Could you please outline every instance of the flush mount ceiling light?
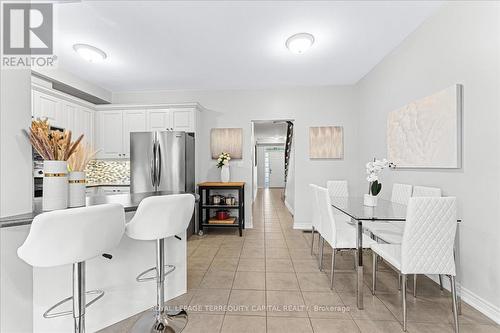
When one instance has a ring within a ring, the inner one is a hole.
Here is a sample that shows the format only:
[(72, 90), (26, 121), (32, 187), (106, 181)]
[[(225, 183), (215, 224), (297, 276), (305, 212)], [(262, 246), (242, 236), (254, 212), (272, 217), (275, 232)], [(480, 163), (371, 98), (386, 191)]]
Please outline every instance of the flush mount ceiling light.
[(302, 54), (306, 52), (313, 44), (315, 40), (313, 35), (308, 33), (299, 33), (293, 35), (286, 40), (286, 46), (290, 51), (291, 52), (295, 54)]
[(85, 44), (73, 44), (73, 49), (84, 59), (92, 63), (96, 63), (101, 62), (107, 58), (107, 56), (105, 52), (91, 45)]

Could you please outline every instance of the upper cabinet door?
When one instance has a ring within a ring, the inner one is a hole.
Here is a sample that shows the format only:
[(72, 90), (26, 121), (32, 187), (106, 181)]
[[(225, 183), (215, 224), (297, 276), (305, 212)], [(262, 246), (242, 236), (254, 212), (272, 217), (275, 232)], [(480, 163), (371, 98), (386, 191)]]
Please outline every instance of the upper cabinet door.
[(161, 109), (156, 109), (147, 111), (147, 131), (164, 131), (173, 129), (171, 122), (171, 114), (169, 110)]
[(171, 109), (171, 113), (172, 125), (174, 131), (195, 132), (194, 114), (196, 111), (192, 109)]
[(123, 158), (123, 112), (121, 111), (97, 111), (98, 119), (98, 128), (97, 132), (98, 140), (98, 144), (96, 148), (100, 150), (96, 157), (101, 158)]
[(33, 96), (33, 116), (36, 118), (47, 118), (51, 126), (63, 128), (67, 128), (69, 124), (68, 123), (69, 116), (67, 112), (63, 112), (61, 103), (59, 99), (55, 97), (34, 90)]
[(75, 140), (82, 134), (84, 135), (84, 143), (92, 147), (96, 146), (93, 137), (94, 111), (90, 109), (83, 107), (78, 106), (74, 106), (73, 116), (73, 120), (72, 133)]
[(129, 158), (130, 154), (130, 133), (135, 132), (143, 132), (148, 131), (147, 126), (146, 111), (142, 110), (130, 110), (124, 112), (123, 117), (123, 143), (124, 149), (122, 157)]

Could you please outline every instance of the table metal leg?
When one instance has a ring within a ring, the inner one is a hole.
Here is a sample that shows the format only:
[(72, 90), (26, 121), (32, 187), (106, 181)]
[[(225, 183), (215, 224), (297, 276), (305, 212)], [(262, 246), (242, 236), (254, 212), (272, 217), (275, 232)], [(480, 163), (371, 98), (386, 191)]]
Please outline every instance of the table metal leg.
[(356, 237), (357, 241), (357, 297), (357, 305), (358, 309), (363, 309), (363, 267), (362, 234), (363, 228), (362, 221), (356, 221), (357, 231)]

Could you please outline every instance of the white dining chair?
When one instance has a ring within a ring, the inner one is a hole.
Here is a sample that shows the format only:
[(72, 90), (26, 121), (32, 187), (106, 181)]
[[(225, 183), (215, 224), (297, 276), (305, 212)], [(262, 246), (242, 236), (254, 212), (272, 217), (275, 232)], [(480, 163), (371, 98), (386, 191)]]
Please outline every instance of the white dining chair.
[(375, 294), (377, 277), (377, 272), (375, 268), (378, 255), (395, 268), (402, 275), (402, 283), (403, 331), (406, 331), (407, 321), (406, 288), (406, 275), (411, 274), (431, 274), (446, 275), (450, 278), (452, 297), (452, 305), (454, 320), (455, 332), (459, 333), (459, 327), (457, 307), (457, 298), (455, 282), (456, 270), (454, 258), (454, 243), (457, 226), (457, 218), (456, 199), (452, 197), (438, 198), (434, 197), (413, 197), (409, 201), (404, 231), (401, 244), (372, 244), (373, 262), (372, 293)]
[[(374, 239), (379, 240), (384, 241), (382, 242), (399, 244), (400, 242), (404, 227), (404, 222), (396, 221), (389, 222), (372, 222), (367, 224), (366, 228), (372, 235)], [(391, 197), (390, 201), (394, 203), (401, 204), (406, 206), (409, 200), (412, 195), (412, 185), (395, 183), (393, 185)]]
[(415, 186), (413, 190), (413, 192), (412, 196), (415, 197), (440, 197), (442, 196), (442, 192), (440, 188), (421, 186)]
[[(338, 223), (335, 216), (331, 203), (331, 199), (326, 188), (318, 187), (316, 190), (319, 203), (319, 209), (321, 220), (322, 239), (324, 240), (321, 246), (320, 256), (322, 257), (324, 252), (322, 249), (325, 240), (332, 248), (331, 275), (331, 289), (333, 289), (334, 277), (335, 256), (335, 252), (341, 250), (355, 250), (357, 246), (356, 235), (356, 229), (350, 225), (342, 222)], [(373, 244), (377, 243), (363, 234), (363, 248), (369, 248)]]
[[(311, 199), (312, 207), (311, 215), (312, 229), (311, 234), (312, 238), (311, 243), (311, 255), (315, 254), (314, 253), (314, 243), (315, 233), (319, 233), (317, 234), (320, 235), (320, 219), (318, 201), (316, 188), (317, 190), (318, 186), (314, 184), (309, 184), (312, 200)], [(318, 238), (320, 237), (319, 235)], [(319, 239), (318, 242), (319, 244)]]
[[(345, 180), (332, 180), (327, 182), (327, 188), (330, 199), (347, 198), (349, 195), (348, 186), (348, 182)], [(352, 224), (351, 218), (347, 215), (339, 211), (335, 211), (334, 214), (337, 220), (337, 221)]]
[[(385, 224), (385, 226), (381, 225), (377, 228), (373, 234), (377, 239), (382, 241), (386, 243), (395, 244), (401, 244), (402, 239), (405, 225), (405, 222), (393, 222), (389, 223), (378, 223), (381, 224)], [(441, 197), (441, 188), (418, 186), (414, 186), (412, 196), (415, 197)], [(413, 277), (413, 296), (416, 297), (417, 295), (417, 277), (416, 273)], [(443, 285), (442, 278), (443, 277), (439, 276), (440, 289), (443, 290)], [(399, 277), (398, 285), (401, 289), (401, 277)], [(409, 197), (406, 201), (408, 202)]]

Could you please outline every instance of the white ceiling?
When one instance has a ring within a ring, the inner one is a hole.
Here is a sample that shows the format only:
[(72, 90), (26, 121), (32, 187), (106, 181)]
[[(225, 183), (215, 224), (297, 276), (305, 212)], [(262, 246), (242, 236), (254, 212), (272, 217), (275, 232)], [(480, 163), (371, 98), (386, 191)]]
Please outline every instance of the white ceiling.
[[(55, 5), (55, 44), (60, 67), (82, 78), (112, 91), (160, 90), (165, 89), (239, 89), (293, 86), (329, 85), (347, 85), (356, 83), (441, 5), (434, 2), (380, 1), (350, 2), (301, 1), (183, 1), (85, 1)], [(286, 38), (299, 32), (309, 32), (315, 36), (316, 42), (306, 55), (293, 55), (284, 46)], [(91, 64), (78, 57), (71, 47), (75, 43), (87, 43), (103, 49), (109, 58), (101, 64)]]

